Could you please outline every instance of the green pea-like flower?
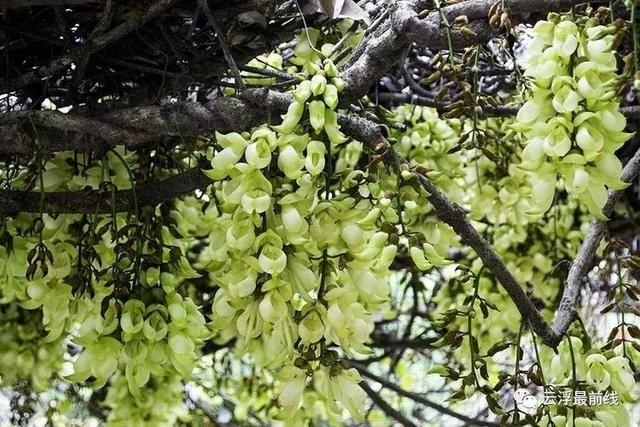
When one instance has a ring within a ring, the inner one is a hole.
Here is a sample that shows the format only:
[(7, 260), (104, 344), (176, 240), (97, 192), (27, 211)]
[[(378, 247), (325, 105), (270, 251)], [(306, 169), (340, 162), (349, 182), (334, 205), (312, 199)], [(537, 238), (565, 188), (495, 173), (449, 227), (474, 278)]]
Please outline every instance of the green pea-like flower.
[(144, 325), (144, 318), (145, 306), (144, 302), (136, 299), (131, 299), (124, 304), (123, 309), (123, 313), (121, 317), (120, 324), (125, 336), (131, 336), (141, 331)]
[(303, 344), (311, 344), (319, 341), (323, 337), (325, 329), (319, 309), (309, 310), (298, 326), (298, 333)]
[(326, 106), (324, 102), (320, 100), (315, 100), (309, 103), (309, 117), (310, 123), (312, 127), (316, 133), (320, 133), (324, 127), (325, 117), (325, 112)]

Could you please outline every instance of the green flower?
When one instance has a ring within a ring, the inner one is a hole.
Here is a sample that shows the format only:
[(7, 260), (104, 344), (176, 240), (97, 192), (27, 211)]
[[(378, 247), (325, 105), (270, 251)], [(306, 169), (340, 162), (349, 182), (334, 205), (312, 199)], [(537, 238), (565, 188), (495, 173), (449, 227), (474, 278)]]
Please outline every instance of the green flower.
[(295, 179), (301, 176), (303, 173), (302, 169), (305, 164), (305, 158), (291, 145), (281, 148), (278, 158), (278, 167), (285, 175), (288, 179)]
[(245, 157), (248, 164), (258, 169), (262, 169), (268, 166), (271, 162), (271, 148), (268, 142), (264, 139), (260, 139), (253, 143), (248, 146), (245, 152)]
[(120, 322), (122, 330), (127, 338), (141, 331), (144, 325), (144, 321), (145, 305), (141, 300), (131, 299), (125, 303)]
[(553, 48), (557, 50), (562, 57), (567, 58), (571, 56), (578, 47), (578, 28), (575, 23), (567, 20), (561, 22), (555, 26), (552, 44)]
[(305, 169), (313, 176), (318, 175), (323, 172), (325, 165), (325, 157), (326, 147), (322, 142), (318, 141), (310, 141), (306, 148)]
[(607, 361), (606, 357), (600, 354), (591, 354), (586, 359), (586, 363), (589, 369), (586, 376), (587, 382), (598, 390), (603, 391), (607, 389), (611, 383), (611, 376), (607, 369)]
[(315, 100), (309, 103), (309, 117), (310, 123), (312, 127), (316, 133), (320, 133), (324, 127), (325, 117), (325, 111), (326, 107), (324, 102), (319, 100)]
[(298, 326), (298, 333), (303, 344), (311, 344), (319, 341), (323, 337), (325, 329), (320, 312), (321, 308), (319, 307), (316, 309), (310, 310), (304, 317)]

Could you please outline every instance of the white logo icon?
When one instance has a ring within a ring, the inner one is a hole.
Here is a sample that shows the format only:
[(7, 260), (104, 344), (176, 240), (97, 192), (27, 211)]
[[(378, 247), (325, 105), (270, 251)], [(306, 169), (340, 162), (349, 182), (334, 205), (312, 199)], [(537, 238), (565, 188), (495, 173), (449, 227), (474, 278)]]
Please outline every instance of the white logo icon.
[(529, 413), (533, 412), (537, 409), (540, 404), (538, 398), (532, 395), (528, 390), (524, 389), (519, 389), (514, 392), (514, 400), (518, 407), (525, 412)]

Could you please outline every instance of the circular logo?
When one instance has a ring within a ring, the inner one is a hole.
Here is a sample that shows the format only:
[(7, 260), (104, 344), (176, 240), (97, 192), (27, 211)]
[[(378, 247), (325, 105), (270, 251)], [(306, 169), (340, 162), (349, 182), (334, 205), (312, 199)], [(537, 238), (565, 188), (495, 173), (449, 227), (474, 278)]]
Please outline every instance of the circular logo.
[(518, 407), (524, 411), (528, 413), (533, 412), (537, 409), (540, 404), (539, 400), (534, 396), (526, 389), (519, 389), (514, 392), (514, 400)]

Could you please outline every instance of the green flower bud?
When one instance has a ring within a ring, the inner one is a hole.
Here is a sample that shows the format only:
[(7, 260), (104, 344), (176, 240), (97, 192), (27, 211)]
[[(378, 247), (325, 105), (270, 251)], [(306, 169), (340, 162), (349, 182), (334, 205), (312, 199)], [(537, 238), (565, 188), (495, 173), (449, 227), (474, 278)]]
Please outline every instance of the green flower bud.
[(288, 179), (296, 179), (302, 175), (302, 169), (305, 163), (305, 159), (293, 146), (289, 145), (281, 149), (278, 159), (278, 167), (285, 175)]
[(322, 130), (324, 126), (325, 116), (325, 102), (318, 100), (316, 100), (309, 103), (309, 115), (310, 123), (317, 134)]
[(310, 311), (303, 319), (298, 326), (298, 332), (301, 339), (302, 343), (306, 344), (310, 344), (314, 343), (318, 341), (323, 337), (324, 333), (324, 326), (320, 316), (318, 312), (314, 311)]
[(335, 110), (338, 104), (338, 89), (332, 84), (327, 84), (323, 96), (325, 104), (332, 110)]
[(348, 140), (340, 130), (337, 121), (337, 114), (330, 109), (325, 109), (324, 129), (326, 134), (330, 141), (334, 145), (338, 145), (343, 143)]
[(305, 80), (298, 84), (296, 88), (293, 92), (293, 96), (295, 100), (301, 103), (305, 103), (312, 93), (311, 90), (311, 81)]
[(325, 89), (327, 82), (326, 78), (322, 75), (321, 74), (317, 74), (312, 77), (311, 82), (311, 89), (312, 93), (316, 96), (322, 95)]
[(410, 255), (415, 265), (422, 271), (426, 271), (432, 268), (432, 264), (428, 262), (426, 258), (423, 250), (417, 247), (411, 247), (410, 251)]
[(338, 92), (339, 93), (343, 92), (346, 87), (346, 83), (339, 77), (335, 77), (332, 79), (332, 83), (336, 88)]
[(272, 126), (272, 129), (280, 133), (284, 134), (288, 134), (292, 132), (298, 124), (304, 112), (305, 106), (305, 102), (294, 101), (289, 107), (287, 113), (282, 116), (283, 121), (280, 125)]
[(324, 64), (324, 70), (327, 77), (335, 77), (339, 74), (338, 70), (333, 61), (329, 59), (325, 59)]

